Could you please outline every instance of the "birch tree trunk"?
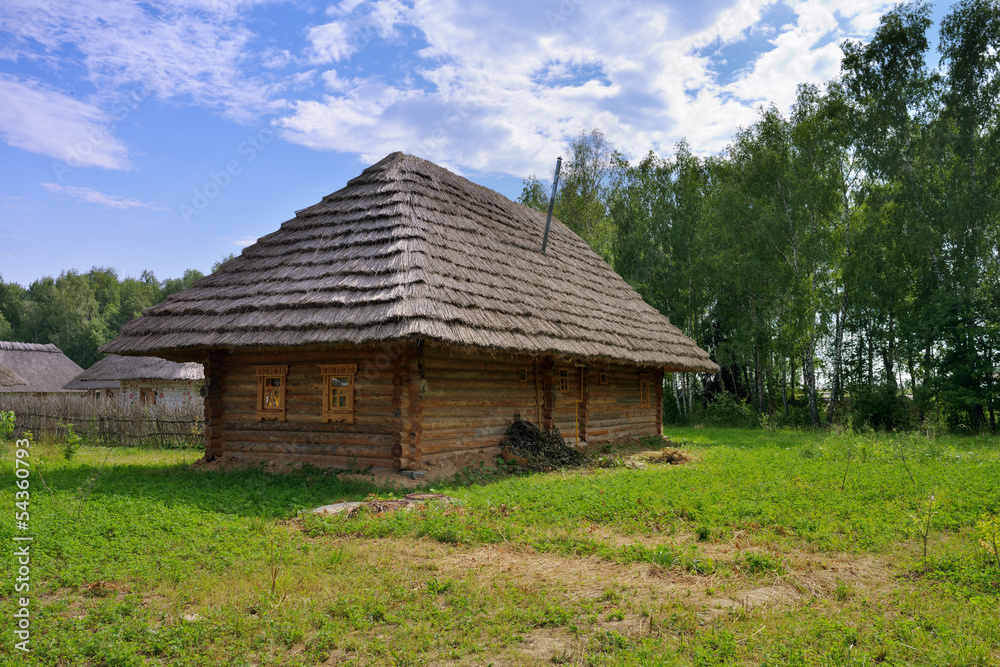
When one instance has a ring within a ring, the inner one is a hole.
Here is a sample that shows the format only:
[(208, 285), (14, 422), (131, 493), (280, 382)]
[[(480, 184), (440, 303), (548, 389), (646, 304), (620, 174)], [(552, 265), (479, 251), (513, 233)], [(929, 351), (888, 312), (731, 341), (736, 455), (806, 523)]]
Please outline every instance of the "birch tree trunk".
[(827, 415), (827, 423), (833, 423), (835, 409), (839, 403), (841, 391), (843, 360), (843, 348), (844, 320), (846, 312), (846, 292), (845, 292), (839, 309), (836, 313), (833, 372), (831, 384), (831, 392)]
[(810, 419), (811, 424), (815, 427), (819, 426), (819, 421), (816, 386), (815, 372), (813, 360), (814, 356), (815, 338), (811, 335), (808, 339), (806, 349), (803, 355), (803, 378), (807, 394), (808, 400)]

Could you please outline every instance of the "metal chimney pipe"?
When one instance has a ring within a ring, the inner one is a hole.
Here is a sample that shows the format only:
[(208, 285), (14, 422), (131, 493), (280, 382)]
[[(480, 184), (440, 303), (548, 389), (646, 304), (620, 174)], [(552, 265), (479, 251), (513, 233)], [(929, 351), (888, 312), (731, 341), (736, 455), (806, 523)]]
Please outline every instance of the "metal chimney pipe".
[(543, 241), (542, 251), (543, 255), (546, 253), (547, 244), (557, 189), (562, 158), (558, 157), (557, 159), (551, 197), (549, 203), (546, 223)]

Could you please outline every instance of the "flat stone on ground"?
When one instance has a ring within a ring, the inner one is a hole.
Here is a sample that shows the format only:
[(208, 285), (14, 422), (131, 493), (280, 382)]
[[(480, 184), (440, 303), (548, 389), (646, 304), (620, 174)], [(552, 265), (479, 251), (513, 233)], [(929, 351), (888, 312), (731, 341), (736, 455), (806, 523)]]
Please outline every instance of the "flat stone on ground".
[(360, 502), (343, 502), (319, 507), (309, 511), (312, 513), (324, 515), (334, 515), (346, 512), (349, 514), (355, 511), (365, 503)]
[(408, 510), (421, 503), (431, 500), (438, 500), (444, 502), (451, 502), (451, 498), (445, 494), (431, 493), (424, 492), (409, 494), (400, 499), (373, 500), (366, 502), (344, 502), (318, 507), (310, 511), (310, 513), (325, 515), (334, 515), (345, 514), (350, 517), (361, 507), (367, 507), (372, 513), (379, 514), (402, 509)]

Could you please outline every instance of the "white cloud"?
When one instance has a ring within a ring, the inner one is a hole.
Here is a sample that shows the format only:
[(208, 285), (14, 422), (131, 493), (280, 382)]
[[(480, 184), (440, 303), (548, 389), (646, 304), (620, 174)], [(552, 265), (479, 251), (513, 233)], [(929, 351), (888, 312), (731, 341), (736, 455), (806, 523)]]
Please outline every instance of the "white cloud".
[[(738, 127), (754, 121), (759, 104), (773, 102), (786, 111), (800, 82), (822, 83), (838, 72), (842, 38), (866, 36), (889, 3), (878, 0), (722, 0), (704, 3), (652, 0), (594, 2), (582, 0), (341, 0), (296, 33), (300, 43), (280, 42), (254, 32), (253, 9), (267, 0), (166, 0), (153, 4), (132, 0), (106, 0), (99, 11), (74, 0), (6, 0), (0, 7), (0, 29), (7, 37), (0, 59), (22, 57), (63, 66), (67, 51), (81, 54), (74, 61), (97, 92), (82, 101), (41, 85), (0, 79), (50, 103), (44, 106), (56, 121), (33, 121), (24, 109), (0, 107), (0, 129), (9, 143), (51, 156), (65, 150), (67, 138), (95, 128), (109, 134), (103, 110), (125, 91), (219, 109), (240, 122), (269, 117), (287, 140), (315, 149), (354, 153), (368, 162), (394, 150), (407, 150), (458, 168), (515, 174), (548, 173), (553, 155), (564, 152), (568, 139), (599, 126), (614, 144), (634, 157), (653, 149), (665, 154), (683, 136), (702, 154), (720, 151)], [(118, 169), (127, 165), (125, 146), (111, 137), (87, 164)], [(723, 48), (730, 63), (750, 58), (737, 70), (708, 54)], [(774, 9), (781, 9), (783, 26), (767, 21)], [(748, 53), (764, 38), (770, 41), (763, 53)], [(794, 11), (794, 19), (786, 22), (783, 5)], [(42, 132), (50, 124), (66, 131)]]
[[(764, 2), (741, 2), (691, 35), (674, 35), (669, 13), (660, 3), (639, 4), (626, 11), (612, 3), (576, 3), (571, 0), (546, 8), (530, 2), (513, 5), (417, 0), (412, 10), (393, 13), (394, 26), (405, 18), (427, 41), (415, 64), (415, 75), (389, 85), (383, 72), (346, 80), (331, 71), (323, 75), (328, 93), (319, 99), (293, 101), (293, 112), (278, 121), (289, 139), (313, 148), (359, 153), (366, 161), (400, 149), (467, 168), (521, 174), (550, 168), (551, 157), (564, 149), (566, 140), (592, 127), (601, 127), (615, 144), (636, 156), (661, 145), (666, 148), (686, 133), (698, 147), (716, 151), (732, 133), (734, 118), (752, 117), (752, 108), (719, 101), (712, 93), (691, 100), (685, 91), (713, 86), (714, 78), (705, 59), (691, 55), (699, 45), (737, 38), (758, 19)], [(679, 119), (691, 123), (679, 128)]]
[[(414, 0), (412, 7), (388, 0), (375, 3), (343, 3), (331, 12), (342, 26), (384, 13), (395, 35), (406, 25), (427, 43), (400, 71), (365, 69), (366, 44), (353, 53), (330, 51), (329, 62), (348, 58), (353, 68), (323, 73), (324, 91), (316, 98), (291, 100), (290, 112), (276, 121), (286, 139), (316, 149), (358, 153), (365, 162), (402, 149), (463, 168), (513, 174), (547, 173), (553, 156), (565, 150), (567, 139), (599, 126), (616, 146), (637, 157), (651, 148), (665, 154), (684, 136), (698, 152), (718, 152), (730, 141), (736, 128), (753, 122), (762, 103), (774, 103), (787, 112), (800, 82), (824, 83), (838, 72), (841, 53), (838, 44), (890, 6), (877, 0), (785, 0), (796, 16), (782, 25), (764, 23), (774, 0), (738, 0), (725, 8), (698, 16), (699, 9), (649, 0), (627, 5), (566, 0), (540, 4), (530, 0), (495, 3), (460, 0)], [(769, 39), (771, 45), (722, 82), (718, 64), (703, 53), (725, 45), (737, 57), (751, 30)]]
[(250, 48), (254, 34), (243, 25), (243, 12), (256, 3), (237, 0), (167, 0), (153, 4), (131, 0), (104, 0), (99, 6), (74, 0), (56, 0), (40, 3), (30, 0), (5, 0), (0, 9), (0, 29), (11, 35), (19, 53), (33, 58), (59, 62), (60, 54), (72, 49), (80, 54), (71, 63), (85, 68), (87, 80), (101, 93), (113, 96), (122, 89), (142, 89), (144, 96), (152, 95), (161, 99), (184, 98), (200, 105), (220, 108), (233, 117), (243, 119), (267, 107), (275, 92), (275, 86), (259, 76), (248, 76), (243, 67), (251, 57)]
[(341, 22), (336, 21), (311, 28), (308, 33), (308, 38), (310, 42), (310, 61), (315, 64), (326, 64), (339, 61), (350, 56), (355, 52), (355, 48), (351, 40), (347, 26)]
[(168, 209), (152, 204), (115, 195), (109, 195), (90, 188), (75, 186), (65, 186), (52, 183), (42, 183), (41, 185), (52, 192), (64, 194), (80, 201), (118, 209), (145, 208), (155, 210), (164, 211)]
[[(801, 83), (823, 83), (838, 75), (842, 53), (839, 44), (847, 36), (841, 29), (837, 14), (846, 17), (853, 33), (854, 17), (846, 4), (824, 0), (806, 0), (792, 5), (798, 20), (770, 41), (775, 47), (760, 56), (737, 81), (726, 87), (726, 91), (747, 102), (758, 104), (774, 103), (780, 109), (788, 109), (794, 101), (797, 86)], [(855, 2), (855, 9), (862, 18), (872, 12)], [(880, 11), (886, 10), (892, 5), (879, 2)]]
[(257, 242), (258, 237), (254, 236), (245, 236), (241, 238), (231, 241), (231, 244), (241, 247), (247, 247)]
[(57, 159), (71, 166), (101, 167), (107, 169), (124, 169), (128, 167), (127, 149), (111, 132), (107, 115), (95, 105), (70, 97), (37, 82), (19, 80), (0, 74), (0, 135), (11, 146)]
[(294, 59), (291, 54), (287, 49), (279, 49), (271, 47), (263, 51), (260, 58), (262, 66), (268, 69), (284, 69), (293, 63)]
[(378, 0), (372, 4), (371, 21), (377, 28), (380, 35), (384, 38), (392, 37), (396, 36), (396, 26), (406, 21), (409, 8), (404, 5), (398, 0)]

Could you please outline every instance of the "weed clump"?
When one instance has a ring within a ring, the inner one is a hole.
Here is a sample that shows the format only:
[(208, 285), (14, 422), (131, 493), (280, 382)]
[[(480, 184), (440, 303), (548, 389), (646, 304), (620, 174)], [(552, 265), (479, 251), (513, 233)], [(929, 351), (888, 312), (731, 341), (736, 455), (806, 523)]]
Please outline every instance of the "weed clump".
[(540, 471), (579, 466), (586, 462), (586, 454), (568, 445), (555, 427), (549, 431), (542, 431), (538, 426), (521, 418), (520, 414), (515, 414), (512, 422), (508, 427), (500, 444), (519, 464), (526, 468)]

